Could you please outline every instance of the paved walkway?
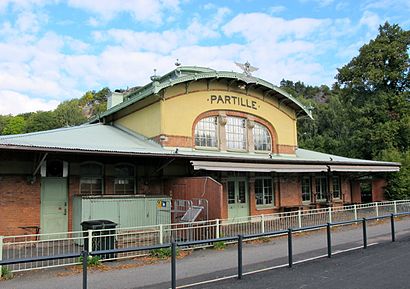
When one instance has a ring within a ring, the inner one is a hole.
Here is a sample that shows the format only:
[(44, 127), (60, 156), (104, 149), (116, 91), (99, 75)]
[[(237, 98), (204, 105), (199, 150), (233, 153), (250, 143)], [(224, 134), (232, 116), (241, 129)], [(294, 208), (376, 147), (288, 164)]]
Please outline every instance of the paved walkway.
[[(168, 288), (170, 284), (170, 266), (169, 261), (162, 261), (158, 263), (141, 267), (134, 267), (137, 261), (107, 262), (108, 267), (115, 267), (121, 265), (126, 269), (118, 270), (94, 271), (89, 274), (89, 288)], [(237, 256), (236, 246), (233, 245), (222, 251), (210, 250), (196, 250), (191, 255), (179, 260), (177, 264), (177, 277), (179, 286), (215, 278), (236, 274)], [(0, 288), (8, 289), (15, 288), (45, 289), (52, 288), (81, 288), (82, 277), (81, 273), (72, 273), (72, 270), (62, 268), (28, 272), (18, 275), (14, 280), (0, 281)], [(264, 243), (252, 243), (244, 245), (243, 259), (245, 272), (287, 263), (287, 239), (283, 237)], [(326, 254), (326, 237), (324, 231), (317, 231), (295, 236), (293, 244), (294, 261)], [(362, 245), (362, 226), (351, 226), (349, 227), (335, 228), (332, 234), (332, 243), (334, 251), (355, 247)], [(381, 222), (369, 223), (368, 232), (369, 243), (380, 242), (378, 243), (389, 242), (390, 238), (390, 222)], [(397, 240), (410, 234), (410, 219), (403, 219), (396, 222)]]
[(242, 280), (232, 279), (206, 284), (202, 284), (193, 288), (211, 289), (215, 288), (222, 289), (246, 289), (251, 288), (256, 289), (275, 288), (298, 289), (315, 289), (319, 288), (334, 289), (406, 289), (410, 288), (410, 277), (408, 272), (410, 259), (410, 238), (408, 237), (394, 243), (385, 243), (355, 251), (346, 252), (334, 256), (330, 259), (325, 258), (307, 262), (293, 266), (293, 269), (282, 268), (244, 276)]

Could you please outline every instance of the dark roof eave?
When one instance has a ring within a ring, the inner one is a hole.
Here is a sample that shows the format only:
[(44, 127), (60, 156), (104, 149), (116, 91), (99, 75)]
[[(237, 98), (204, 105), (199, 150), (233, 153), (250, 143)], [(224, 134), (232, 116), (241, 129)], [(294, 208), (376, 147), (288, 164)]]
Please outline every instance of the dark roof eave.
[(391, 167), (401, 167), (400, 163), (387, 162), (373, 163), (375, 164), (370, 163), (335, 161), (309, 160), (305, 160), (273, 159), (238, 159), (237, 157), (221, 156), (211, 156), (203, 155), (205, 156), (171, 153), (134, 152), (107, 151), (99, 150), (74, 149), (62, 148), (31, 146), (1, 145), (0, 146), (0, 150), (2, 149), (18, 151), (52, 152), (61, 153), (76, 153), (97, 155), (118, 156), (130, 156), (153, 157), (168, 157), (195, 160), (208, 160), (219, 161), (223, 160), (241, 163), (245, 162), (248, 163), (284, 163), (314, 165), (314, 164), (333, 165), (366, 166), (379, 166), (381, 165)]

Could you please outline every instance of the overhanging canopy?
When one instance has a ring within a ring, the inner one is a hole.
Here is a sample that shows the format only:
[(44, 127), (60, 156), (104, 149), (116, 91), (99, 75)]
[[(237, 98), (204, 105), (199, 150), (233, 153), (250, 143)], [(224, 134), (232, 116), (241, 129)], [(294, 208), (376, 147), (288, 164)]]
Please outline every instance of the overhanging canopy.
[(399, 166), (368, 166), (362, 165), (358, 166), (340, 165), (330, 165), (330, 169), (331, 171), (340, 172), (397, 172), (401, 169), (400, 168)]
[(329, 171), (340, 172), (396, 172), (400, 170), (399, 166), (384, 166), (354, 165), (343, 165), (297, 164), (281, 164), (251, 163), (227, 162), (203, 161), (191, 161), (191, 162), (195, 170), (224, 171), (258, 172), (271, 172), (292, 173), (315, 172), (325, 172)]
[(326, 165), (315, 165), (293, 164), (273, 164), (251, 163), (222, 162), (202, 161), (191, 161), (192, 165), (193, 165), (195, 170), (223, 171), (232, 171), (255, 172), (281, 172), (285, 173), (298, 172), (326, 172), (328, 169)]

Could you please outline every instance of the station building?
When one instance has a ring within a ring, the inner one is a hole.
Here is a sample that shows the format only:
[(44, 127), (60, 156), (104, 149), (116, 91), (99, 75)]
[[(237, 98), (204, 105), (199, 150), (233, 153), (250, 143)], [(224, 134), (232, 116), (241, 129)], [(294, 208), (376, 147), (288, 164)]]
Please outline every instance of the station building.
[[(95, 216), (85, 203), (78, 209), (78, 198), (93, 200), (114, 200), (113, 204), (100, 207), (98, 218), (109, 218), (114, 210), (125, 219), (132, 220), (126, 225), (141, 225), (160, 221), (150, 219), (149, 200), (154, 200), (157, 207), (166, 207), (176, 200), (207, 200), (207, 219), (228, 219), (300, 209), (315, 208), (384, 200), (384, 181), (382, 173), (399, 171), (400, 164), (347, 158), (298, 148), (297, 137), (297, 119), (303, 117), (311, 118), (311, 112), (293, 97), (267, 81), (254, 77), (247, 72), (239, 73), (196, 67), (178, 67), (164, 76), (151, 76), (151, 82), (144, 86), (112, 93), (108, 101), (108, 110), (84, 125), (19, 135), (0, 136), (0, 235), (24, 234), (30, 229), (43, 233), (61, 232), (77, 229), (81, 221)], [(364, 181), (370, 184), (370, 194), (361, 194), (360, 183)]]

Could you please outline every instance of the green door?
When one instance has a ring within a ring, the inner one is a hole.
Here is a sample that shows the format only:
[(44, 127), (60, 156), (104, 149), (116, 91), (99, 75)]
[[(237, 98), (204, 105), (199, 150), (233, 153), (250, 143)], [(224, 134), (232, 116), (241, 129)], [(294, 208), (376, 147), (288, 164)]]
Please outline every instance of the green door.
[(232, 179), (228, 179), (227, 185), (228, 193), (228, 217), (230, 218), (245, 217), (249, 215), (249, 202), (247, 181), (246, 178), (234, 178)]
[[(67, 178), (60, 178), (48, 177), (46, 178), (42, 178), (41, 183), (41, 211), (40, 230), (42, 234), (56, 233), (61, 232), (68, 232), (67, 201)], [(51, 237), (45, 237), (46, 239), (50, 239), (57, 236)], [(58, 235), (59, 238), (63, 236)]]

